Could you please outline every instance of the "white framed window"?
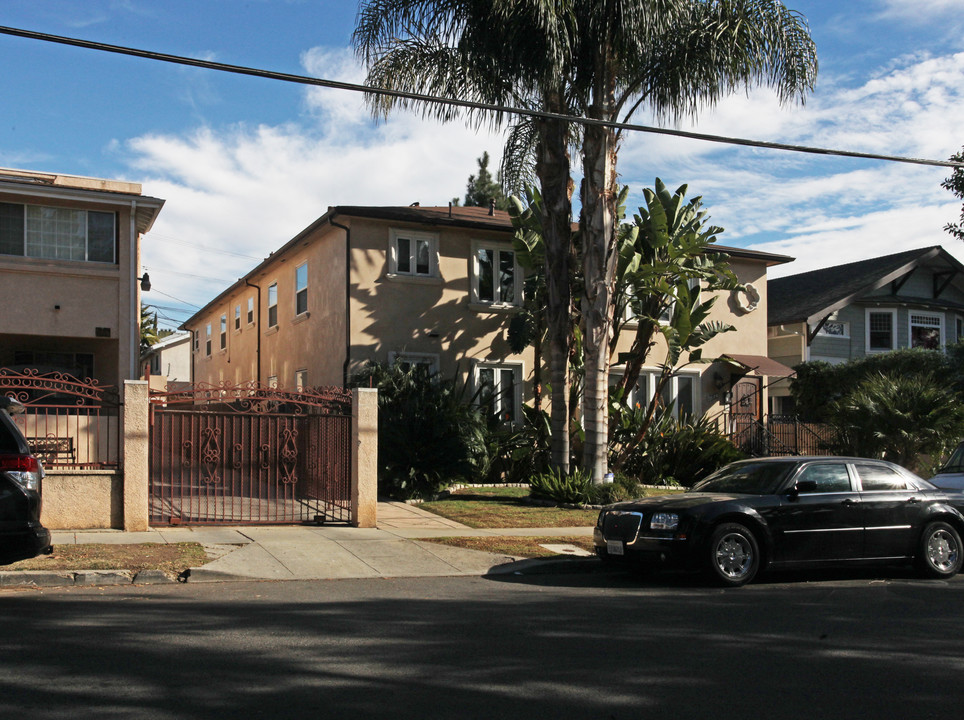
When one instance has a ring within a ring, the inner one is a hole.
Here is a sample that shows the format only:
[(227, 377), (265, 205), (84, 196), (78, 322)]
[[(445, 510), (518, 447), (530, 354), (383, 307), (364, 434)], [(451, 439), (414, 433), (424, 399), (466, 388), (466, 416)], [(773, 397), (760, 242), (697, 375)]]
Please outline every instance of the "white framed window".
[(944, 346), (944, 315), (912, 312), (909, 315), (909, 343), (911, 348), (939, 349)]
[(511, 247), (504, 244), (474, 241), (472, 245), (471, 272), (471, 302), (496, 306), (517, 306), (521, 304), (523, 281), (522, 272), (516, 261), (516, 256)]
[(522, 386), (522, 365), (512, 363), (496, 363), (480, 362), (475, 367), (475, 386), (477, 390), (480, 405), (493, 415), (497, 415), (502, 422), (521, 423), (521, 406), (523, 401)]
[(438, 235), (430, 233), (392, 229), (390, 233), (389, 264), (389, 274), (399, 276), (433, 278), (439, 276), (438, 263)]
[(250, 325), (254, 323), (254, 297), (249, 297), (247, 303), (247, 323)]
[(296, 392), (302, 392), (308, 387), (307, 370), (303, 368), (295, 371), (294, 378), (294, 384)]
[(435, 354), (400, 352), (389, 352), (389, 365), (399, 364), (406, 372), (417, 366), (425, 367), (431, 375), (439, 373), (439, 355)]
[[(664, 407), (673, 404), (673, 417), (698, 417), (701, 413), (700, 373), (696, 372), (681, 372), (668, 380), (661, 394), (661, 402)], [(627, 405), (646, 408), (655, 393), (660, 371), (652, 369), (643, 369), (635, 386), (624, 401)], [(610, 385), (615, 385), (621, 378), (622, 372), (618, 371), (610, 374)]]
[(210, 357), (212, 353), (212, 327), (211, 323), (207, 323), (206, 328), (206, 356)]
[(220, 318), (220, 350), (226, 350), (227, 326), (227, 316), (223, 314)]
[(845, 339), (850, 339), (850, 322), (831, 320), (824, 323), (817, 334), (821, 336)]
[(234, 327), (235, 330), (240, 330), (241, 326), (241, 305), (237, 305), (235, 308)]
[(869, 353), (890, 351), (896, 348), (896, 309), (873, 309), (867, 308), (866, 313), (866, 351)]
[(200, 350), (200, 341), (199, 339), (200, 335), (200, 331), (192, 331), (193, 347), (194, 354), (198, 354)]
[(0, 203), (0, 254), (48, 259), (107, 263), (116, 263), (116, 218), (114, 213), (6, 203)]
[(277, 283), (272, 283), (268, 288), (267, 298), (268, 318), (268, 328), (275, 327), (278, 325), (278, 309), (277, 304), (278, 300)]
[[(660, 315), (658, 319), (661, 325), (668, 325), (671, 319), (676, 303), (675, 298), (671, 298), (666, 307)], [(634, 296), (628, 298), (623, 315), (623, 319), (628, 322), (637, 322), (637, 316), (633, 309)], [(687, 286), (691, 291), (700, 285), (700, 278), (691, 278), (687, 280)], [(630, 291), (631, 296), (635, 294)]]
[(301, 315), (308, 311), (308, 271), (307, 261), (296, 267), (295, 272), (295, 315)]

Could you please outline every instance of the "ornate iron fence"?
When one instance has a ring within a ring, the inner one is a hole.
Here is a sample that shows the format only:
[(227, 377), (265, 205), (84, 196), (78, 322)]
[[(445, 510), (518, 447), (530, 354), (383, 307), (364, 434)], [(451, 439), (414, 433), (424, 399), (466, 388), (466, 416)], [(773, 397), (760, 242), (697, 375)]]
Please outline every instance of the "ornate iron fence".
[(89, 378), (82, 381), (66, 373), (54, 372), (43, 373), (35, 369), (22, 369), (0, 368), (0, 394), (12, 396), (25, 405), (26, 413), (13, 416), (34, 452), (46, 468), (118, 468), (121, 464), (120, 440), (121, 436), (120, 399), (116, 388), (104, 386)]
[(351, 435), (351, 393), (334, 388), (318, 388), (292, 391), (249, 384), (236, 386), (199, 384), (191, 388), (151, 393), (150, 463), (150, 494), (152, 524), (222, 524), (350, 521)]
[(773, 415), (765, 416), (763, 421), (754, 421), (734, 425), (730, 437), (732, 442), (750, 456), (786, 455), (811, 455), (818, 456), (832, 454), (832, 446), (836, 438), (833, 428), (824, 424), (803, 422), (794, 416)]

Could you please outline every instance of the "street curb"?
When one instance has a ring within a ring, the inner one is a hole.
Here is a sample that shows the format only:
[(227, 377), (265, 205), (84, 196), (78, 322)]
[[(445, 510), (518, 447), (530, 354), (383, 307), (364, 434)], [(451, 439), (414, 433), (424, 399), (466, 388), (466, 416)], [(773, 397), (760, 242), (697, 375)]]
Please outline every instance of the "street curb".
[(172, 584), (176, 580), (158, 570), (146, 570), (135, 573), (129, 570), (79, 570), (77, 571), (0, 571), (0, 588), (26, 588), (67, 587), (71, 586), (82, 587), (135, 584)]

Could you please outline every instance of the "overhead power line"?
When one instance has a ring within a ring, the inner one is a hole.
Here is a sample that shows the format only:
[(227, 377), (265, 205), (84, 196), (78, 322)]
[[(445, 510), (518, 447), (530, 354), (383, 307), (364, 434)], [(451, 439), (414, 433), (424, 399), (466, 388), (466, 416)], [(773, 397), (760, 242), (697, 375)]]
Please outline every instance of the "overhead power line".
[(281, 81), (435, 103), (480, 110), (571, 122), (577, 124), (602, 126), (616, 129), (672, 136), (717, 143), (812, 154), (867, 159), (951, 168), (964, 168), (964, 164), (952, 161), (922, 159), (763, 141), (731, 137), (565, 115), (536, 110), (477, 102), (367, 86), (357, 84), (278, 72), (96, 42), (4, 26), (0, 26), (0, 34), (8, 35), (137, 57), (153, 60)]

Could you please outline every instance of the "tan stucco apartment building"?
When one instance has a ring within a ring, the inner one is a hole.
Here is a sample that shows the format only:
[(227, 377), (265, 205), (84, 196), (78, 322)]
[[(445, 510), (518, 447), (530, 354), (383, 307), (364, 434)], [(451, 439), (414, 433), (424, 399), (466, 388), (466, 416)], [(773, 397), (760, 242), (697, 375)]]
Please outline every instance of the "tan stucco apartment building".
[[(510, 319), (522, 300), (523, 275), (512, 250), (512, 228), (508, 213), (481, 208), (421, 206), (403, 207), (335, 206), (194, 315), (182, 325), (193, 333), (193, 377), (196, 382), (231, 385), (254, 381), (290, 389), (328, 385), (342, 386), (350, 375), (368, 361), (422, 363), (446, 377), (495, 387), (503, 416), (518, 418), (520, 404), (533, 399), (533, 350), (512, 354), (506, 336)], [(672, 383), (672, 396), (694, 413), (713, 412), (731, 398), (732, 384), (744, 373), (756, 377), (767, 373), (766, 275), (768, 266), (789, 261), (787, 257), (726, 247), (738, 277), (753, 286), (749, 297), (728, 296), (717, 302), (713, 318), (733, 324), (738, 330), (718, 337), (707, 346), (704, 356), (731, 354), (735, 363), (693, 366)], [(625, 331), (621, 340), (629, 350), (631, 332)], [(642, 382), (654, 382), (655, 364)], [(663, 358), (659, 346), (651, 356), (656, 363)]]
[(0, 308), (0, 367), (67, 373), (82, 380), (90, 377), (103, 386), (120, 386), (123, 380), (139, 377), (139, 240), (154, 222), (165, 201), (142, 195), (141, 186), (134, 183), (0, 168)]

